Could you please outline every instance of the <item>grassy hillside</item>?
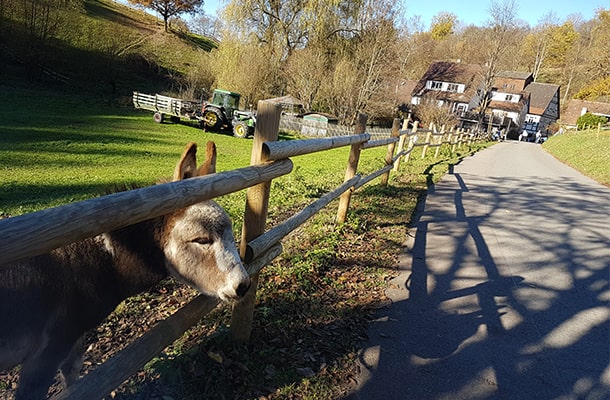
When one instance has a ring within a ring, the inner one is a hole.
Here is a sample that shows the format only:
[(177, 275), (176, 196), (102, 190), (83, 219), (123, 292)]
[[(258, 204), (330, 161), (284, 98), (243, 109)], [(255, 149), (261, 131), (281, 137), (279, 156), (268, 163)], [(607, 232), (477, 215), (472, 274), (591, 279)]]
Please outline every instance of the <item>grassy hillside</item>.
[(603, 184), (610, 187), (610, 131), (603, 131), (599, 132), (595, 129), (586, 131), (571, 132), (561, 135), (553, 136), (543, 145), (546, 150), (558, 159), (582, 173)]
[(9, 14), (10, 19), (3, 21), (0, 25), (0, 45), (4, 48), (0, 63), (7, 63), (7, 70), (19, 77), (38, 82), (57, 83), (47, 75), (40, 73), (40, 66), (67, 77), (69, 81), (63, 85), (63, 90), (71, 90), (86, 93), (102, 94), (108, 97), (130, 94), (133, 89), (161, 91), (161, 89), (178, 90), (189, 84), (185, 82), (190, 70), (197, 67), (210, 49), (215, 46), (211, 40), (189, 33), (165, 32), (162, 21), (142, 11), (130, 8), (109, 0), (84, 0), (82, 7), (56, 12), (58, 24), (48, 39), (33, 38), (25, 32), (29, 31), (19, 13)]

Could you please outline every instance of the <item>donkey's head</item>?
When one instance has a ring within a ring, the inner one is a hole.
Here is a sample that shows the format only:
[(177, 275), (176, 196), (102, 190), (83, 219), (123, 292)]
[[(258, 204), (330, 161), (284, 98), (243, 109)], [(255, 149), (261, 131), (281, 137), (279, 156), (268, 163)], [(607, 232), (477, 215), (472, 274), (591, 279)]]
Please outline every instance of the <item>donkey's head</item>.
[[(224, 301), (236, 300), (244, 296), (250, 285), (250, 280), (241, 262), (236, 247), (229, 215), (214, 201), (206, 201), (191, 206), (177, 212), (168, 219), (165, 253), (167, 267), (172, 275), (194, 287), (204, 294), (218, 297)], [(176, 167), (173, 179), (174, 181), (207, 174), (215, 172), (216, 150), (214, 142), (208, 142), (206, 152), (206, 162), (198, 169), (196, 165), (196, 144), (189, 143)]]

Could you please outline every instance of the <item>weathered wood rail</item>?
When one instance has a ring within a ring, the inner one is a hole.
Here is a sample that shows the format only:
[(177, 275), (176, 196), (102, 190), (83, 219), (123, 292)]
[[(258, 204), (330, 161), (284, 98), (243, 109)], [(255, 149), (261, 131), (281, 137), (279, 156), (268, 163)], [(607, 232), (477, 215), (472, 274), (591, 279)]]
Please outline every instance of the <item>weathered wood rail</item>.
[[(428, 129), (419, 129), (416, 122), (409, 131), (407, 121), (400, 127), (400, 121), (395, 119), (390, 138), (372, 141), (366, 131), (366, 115), (360, 115), (353, 135), (316, 139), (278, 141), (280, 109), (272, 103), (258, 102), (258, 121), (253, 142), (251, 166), (235, 170), (123, 192), (48, 209), (16, 217), (0, 220), (0, 266), (19, 259), (44, 253), (72, 242), (168, 213), (195, 203), (248, 188), (240, 252), (253, 281), (252, 286), (244, 301), (235, 306), (232, 313), (231, 332), (234, 341), (245, 342), (250, 338), (258, 272), (282, 252), (281, 240), (287, 235), (333, 201), (340, 198), (336, 221), (342, 224), (346, 219), (352, 192), (377, 178), (382, 176), (382, 184), (387, 184), (390, 172), (399, 168), (401, 160), (408, 161), (416, 147), (422, 147), (422, 159), (430, 147), (436, 147), (436, 157), (442, 145), (451, 146), (451, 151), (481, 137), (465, 132)], [(200, 295), (192, 301), (64, 391), (52, 399), (100, 399), (107, 395), (185, 332), (218, 304), (218, 300)], [(292, 169), (291, 157), (349, 146), (350, 150), (344, 182), (274, 228), (265, 231), (268, 204), (272, 179), (288, 174)], [(357, 174), (360, 151), (380, 146), (387, 146), (385, 166), (365, 177)]]

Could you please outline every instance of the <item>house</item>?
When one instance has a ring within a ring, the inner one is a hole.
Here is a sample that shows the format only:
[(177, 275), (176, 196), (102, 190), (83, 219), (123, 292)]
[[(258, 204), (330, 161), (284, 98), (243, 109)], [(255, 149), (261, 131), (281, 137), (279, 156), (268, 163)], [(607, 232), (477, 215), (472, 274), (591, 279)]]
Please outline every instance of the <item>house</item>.
[(400, 106), (404, 104), (411, 104), (412, 100), (412, 94), (415, 88), (419, 81), (413, 80), (406, 80), (402, 79), (398, 80), (395, 86), (395, 96), (396, 100), (395, 103)]
[(510, 131), (510, 127), (521, 127), (525, 120), (531, 101), (531, 96), (525, 89), (534, 81), (530, 73), (508, 71), (504, 71), (497, 74), (494, 81), (494, 85), (490, 94), (491, 98), (488, 107), (489, 112), (499, 121), (499, 127), (507, 127)]
[[(493, 127), (519, 131), (523, 129), (533, 132), (546, 129), (559, 118), (559, 86), (534, 82), (531, 72), (504, 71), (497, 74), (491, 92), (486, 116), (483, 125), (489, 128)], [(428, 69), (413, 91), (411, 103), (415, 105), (432, 102), (439, 106), (445, 106), (460, 116), (460, 127), (473, 128), (479, 124), (479, 116), (474, 112), (481, 103), (483, 90), (485, 68), (478, 65), (449, 62), (435, 62)]]
[(278, 105), (282, 108), (282, 113), (289, 115), (295, 115), (302, 114), (304, 106), (303, 102), (291, 95), (285, 95), (287, 96), (278, 97), (264, 100), (265, 101), (274, 103)]
[(450, 62), (434, 62), (429, 68), (414, 88), (412, 93), (411, 104), (416, 105), (420, 105), (427, 101), (435, 102), (439, 107), (443, 106), (448, 107), (451, 112), (460, 113), (469, 111), (479, 105), (480, 101), (480, 91), (478, 90), (484, 78), (484, 68), (479, 65)]
[(569, 101), (561, 119), (561, 123), (569, 127), (576, 127), (577, 120), (582, 115), (588, 112), (592, 114), (604, 116), (610, 119), (610, 103), (597, 102), (575, 99)]
[(548, 133), (550, 125), (556, 122), (560, 117), (560, 85), (532, 82), (525, 87), (525, 91), (530, 94), (530, 100), (529, 109), (524, 122), (524, 128), (530, 132), (535, 132), (540, 131)]

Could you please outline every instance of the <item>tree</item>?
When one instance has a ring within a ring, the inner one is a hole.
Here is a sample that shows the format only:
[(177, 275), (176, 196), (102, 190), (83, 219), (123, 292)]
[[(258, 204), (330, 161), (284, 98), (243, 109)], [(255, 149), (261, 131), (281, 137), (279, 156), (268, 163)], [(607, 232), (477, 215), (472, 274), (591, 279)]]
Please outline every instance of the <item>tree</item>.
[(550, 12), (542, 18), (538, 24), (525, 38), (522, 49), (522, 59), (527, 60), (526, 63), (532, 73), (534, 81), (537, 81), (544, 62), (546, 59), (552, 37), (553, 21), (557, 19), (553, 12)]
[(457, 21), (457, 17), (455, 14), (447, 12), (440, 12), (434, 16), (431, 23), (431, 27), (430, 32), (433, 39), (438, 41), (442, 40), (446, 38), (454, 33), (454, 29)]
[(610, 10), (605, 10), (601, 9), (596, 12), (595, 25), (592, 30), (592, 37), (591, 48), (589, 56), (591, 70), (593, 78), (601, 78), (610, 76)]
[(339, 117), (341, 122), (347, 125), (354, 124), (357, 112), (369, 113), (373, 117), (373, 108), (377, 112), (382, 109), (387, 110), (389, 115), (395, 106), (392, 96), (387, 95), (388, 85), (393, 79), (392, 74), (396, 66), (390, 61), (396, 59), (396, 44), (398, 36), (394, 24), (397, 13), (395, 2), (388, 0), (377, 1), (369, 0), (363, 2), (353, 26), (356, 28), (354, 37), (349, 37), (343, 41), (344, 46), (335, 62), (332, 83), (325, 88), (325, 101), (330, 111)]
[(587, 85), (581, 89), (579, 91), (574, 97), (578, 99), (596, 101), (603, 101), (610, 102), (610, 76), (599, 79)]
[(170, 18), (184, 13), (194, 13), (199, 7), (203, 5), (204, 0), (129, 0), (129, 3), (151, 9), (159, 13), (164, 18), (164, 27), (166, 32), (168, 31), (169, 21)]
[(321, 85), (324, 81), (329, 69), (329, 58), (324, 47), (314, 46), (309, 46), (303, 49), (295, 50), (286, 65), (285, 74), (288, 92), (294, 95), (302, 101), (305, 109), (308, 111), (312, 109), (314, 103), (318, 97)]
[(244, 36), (254, 35), (259, 42), (274, 50), (279, 58), (283, 60), (291, 54), (294, 49), (305, 44), (305, 38), (304, 15), (307, 11), (307, 0), (233, 0), (227, 6), (223, 14), (229, 21), (228, 26)]
[(490, 10), (491, 19), (487, 30), (489, 39), (486, 62), (486, 70), (483, 84), (481, 102), (479, 106), (478, 120), (480, 128), (484, 117), (491, 100), (491, 93), (495, 78), (500, 69), (502, 57), (506, 52), (511, 42), (511, 35), (515, 35), (517, 7), (515, 0), (503, 0), (502, 3), (492, 0)]
[(223, 26), (221, 20), (214, 16), (209, 15), (204, 12), (190, 22), (189, 27), (192, 32), (205, 36), (209, 37), (217, 41), (220, 39)]
[(589, 112), (587, 112), (579, 117), (577, 120), (577, 129), (584, 129), (596, 127), (598, 126), (598, 124), (604, 125), (608, 122), (608, 118), (599, 115), (595, 115)]

